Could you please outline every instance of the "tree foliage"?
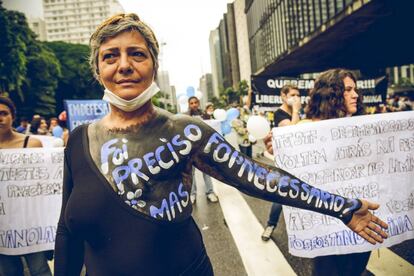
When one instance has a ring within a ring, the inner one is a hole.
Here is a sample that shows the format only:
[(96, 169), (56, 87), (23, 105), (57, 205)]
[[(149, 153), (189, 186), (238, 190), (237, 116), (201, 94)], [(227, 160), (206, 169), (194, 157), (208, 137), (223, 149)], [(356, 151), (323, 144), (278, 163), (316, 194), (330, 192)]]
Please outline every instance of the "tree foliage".
[(63, 110), (63, 100), (68, 99), (98, 99), (103, 97), (103, 90), (100, 84), (95, 79), (90, 69), (88, 61), (89, 47), (81, 44), (74, 44), (58, 41), (60, 42), (43, 42), (48, 48), (52, 49), (61, 66), (61, 75), (58, 80), (58, 86), (56, 90), (56, 101), (57, 105), (56, 108), (58, 111)]
[(224, 108), (235, 104), (240, 105), (238, 104), (243, 105), (242, 98), (248, 94), (248, 90), (249, 88), (248, 84), (246, 80), (243, 80), (238, 83), (236, 89), (232, 87), (228, 87), (224, 89), (221, 89), (219, 98), (215, 97), (213, 97), (212, 102), (216, 108)]
[(60, 65), (52, 51), (36, 40), (36, 36), (29, 28), (24, 14), (14, 11), (9, 11), (5, 9), (0, 4), (0, 35), (2, 38), (0, 45), (0, 94), (6, 95), (13, 99), (17, 107), (18, 115), (29, 116), (36, 113), (45, 116), (50, 116), (55, 114), (55, 90), (57, 86), (57, 80), (60, 74)]

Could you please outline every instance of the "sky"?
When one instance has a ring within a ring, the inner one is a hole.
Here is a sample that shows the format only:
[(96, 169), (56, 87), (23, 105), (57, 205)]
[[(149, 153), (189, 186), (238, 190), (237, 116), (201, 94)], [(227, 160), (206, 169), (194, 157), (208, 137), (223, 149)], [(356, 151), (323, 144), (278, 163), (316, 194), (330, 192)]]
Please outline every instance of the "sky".
[[(170, 78), (170, 84), (175, 86), (177, 95), (185, 94), (187, 87), (192, 86), (197, 90), (199, 85), (199, 79), (203, 74), (211, 72), (210, 54), (209, 47), (209, 37), (210, 31), (218, 27), (219, 23), (227, 9), (227, 4), (235, 0), (118, 0), (121, 4), (126, 12), (133, 12), (138, 14), (142, 20), (148, 24), (154, 31), (161, 46), (160, 61), (160, 70), (168, 70)], [(42, 17), (43, 13), (42, 0), (2, 0), (6, 8), (24, 11), (27, 16), (36, 17)]]
[(125, 0), (120, 0), (120, 2), (126, 12), (133, 12), (138, 14), (142, 20), (148, 24), (153, 30), (161, 46), (160, 69), (169, 71), (170, 79), (170, 84), (175, 86), (177, 95), (185, 94), (187, 86), (193, 86), (197, 91), (199, 84), (199, 79), (203, 74), (211, 72), (210, 54), (209, 47), (209, 37), (210, 31), (218, 27), (219, 23), (227, 9), (227, 4), (234, 0)]

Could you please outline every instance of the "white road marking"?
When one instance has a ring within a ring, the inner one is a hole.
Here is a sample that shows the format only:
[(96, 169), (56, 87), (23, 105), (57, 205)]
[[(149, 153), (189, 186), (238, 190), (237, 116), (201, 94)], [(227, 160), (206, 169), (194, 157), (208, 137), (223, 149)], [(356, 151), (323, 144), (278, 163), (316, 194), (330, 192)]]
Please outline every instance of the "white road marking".
[(390, 250), (386, 248), (380, 248), (380, 249), (372, 251), (367, 267), (367, 269), (377, 276), (389, 276), (387, 275), (399, 276), (414, 275), (414, 266)]
[(247, 273), (249, 276), (286, 275), (296, 275), (294, 271), (276, 245), (273, 241), (263, 242), (261, 239), (261, 235), (264, 229), (257, 219), (244, 199), (238, 191), (232, 187), (220, 182), (212, 178), (215, 190), (219, 198), (224, 217), (238, 249)]

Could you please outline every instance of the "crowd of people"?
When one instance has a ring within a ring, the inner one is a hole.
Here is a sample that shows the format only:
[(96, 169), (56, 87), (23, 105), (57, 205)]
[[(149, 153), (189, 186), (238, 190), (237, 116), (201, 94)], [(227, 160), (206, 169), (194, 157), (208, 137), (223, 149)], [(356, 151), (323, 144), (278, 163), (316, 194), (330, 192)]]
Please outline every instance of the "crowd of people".
[(25, 117), (21, 117), (19, 124), (15, 129), (16, 132), (27, 135), (41, 135), (54, 137), (62, 140), (66, 144), (68, 138), (69, 132), (66, 126), (66, 112), (64, 111), (59, 114), (59, 117), (52, 117), (48, 120), (38, 114), (33, 115), (30, 121)]
[[(109, 18), (97, 28), (90, 40), (90, 64), (96, 78), (105, 89), (104, 98), (111, 106), (110, 113), (95, 123), (78, 127), (69, 136), (65, 124), (65, 113), (48, 120), (36, 114), (30, 122), (22, 117), (18, 127), (12, 130), (12, 123), (16, 116), (14, 105), (5, 97), (0, 98), (0, 148), (36, 147), (41, 145), (37, 139), (27, 138), (31, 135), (53, 136), (65, 141), (65, 156), (62, 205), (56, 238), (55, 255), (55, 275), (79, 275), (84, 264), (89, 275), (214, 275), (213, 268), (206, 252), (200, 232), (191, 215), (197, 196), (194, 174), (196, 167), (203, 174), (207, 199), (212, 203), (219, 202), (211, 183), (211, 176), (250, 195), (274, 202), (266, 229), (262, 236), (263, 241), (269, 240), (278, 220), (282, 204), (310, 210), (338, 218), (352, 230), (371, 243), (382, 242), (388, 235), (382, 230), (388, 226), (371, 212), (380, 206), (361, 199), (349, 199), (335, 194), (345, 202), (339, 210), (329, 210), (323, 206), (317, 208), (310, 201), (276, 192), (282, 177), (300, 183), (305, 183), (284, 170), (253, 161), (245, 145), (256, 143), (246, 130), (247, 108), (240, 108), (240, 116), (231, 122), (233, 129), (240, 136), (239, 147), (246, 154), (241, 154), (202, 120), (214, 119), (214, 106), (209, 102), (201, 112), (199, 98), (189, 97), (187, 114), (172, 114), (154, 106), (150, 100), (159, 90), (154, 80), (158, 67), (159, 46), (153, 31), (136, 14), (121, 14)], [(322, 73), (316, 81), (307, 106), (301, 106), (298, 87), (290, 85), (283, 87), (281, 93), (283, 104), (272, 116), (274, 127), (282, 127), (295, 124), (364, 114), (360, 95), (356, 89), (356, 78), (350, 70), (333, 69)], [(370, 252), (355, 254), (327, 256), (315, 258), (315, 275), (360, 275), (365, 268)], [(239, 173), (239, 162), (253, 163), (269, 182), (267, 188), (261, 189)], [(9, 269), (5, 275), (21, 275), (21, 265), (15, 257), (14, 262), (7, 262), (8, 256), (0, 255), (0, 269)], [(408, 110), (412, 105), (406, 99), (394, 98), (388, 111)], [(268, 151), (273, 152), (268, 136), (265, 140)], [(344, 211), (355, 203), (357, 207), (352, 211)], [(31, 275), (49, 275), (47, 271), (43, 274), (34, 272)], [(231, 161), (230, 155), (239, 161)]]

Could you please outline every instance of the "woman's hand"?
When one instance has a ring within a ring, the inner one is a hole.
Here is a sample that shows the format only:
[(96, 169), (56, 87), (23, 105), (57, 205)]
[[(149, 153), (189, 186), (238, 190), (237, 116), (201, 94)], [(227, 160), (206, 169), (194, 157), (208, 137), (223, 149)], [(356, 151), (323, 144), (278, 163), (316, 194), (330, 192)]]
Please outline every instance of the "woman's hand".
[(264, 142), (266, 149), (269, 153), (273, 154), (272, 137), (272, 133), (271, 130), (265, 138), (264, 137)]
[(359, 199), (362, 203), (361, 207), (358, 211), (354, 212), (353, 216), (351, 220), (347, 225), (348, 227), (366, 240), (372, 244), (376, 244), (376, 242), (382, 243), (384, 239), (388, 237), (387, 233), (380, 228), (388, 229), (388, 225), (376, 216), (372, 214), (369, 210), (375, 210), (379, 208), (379, 204), (373, 203), (365, 200)]

